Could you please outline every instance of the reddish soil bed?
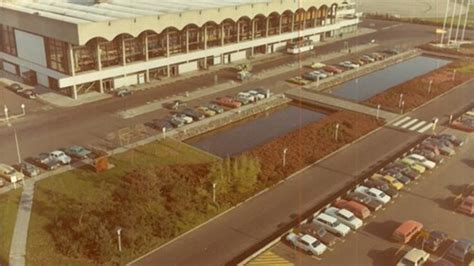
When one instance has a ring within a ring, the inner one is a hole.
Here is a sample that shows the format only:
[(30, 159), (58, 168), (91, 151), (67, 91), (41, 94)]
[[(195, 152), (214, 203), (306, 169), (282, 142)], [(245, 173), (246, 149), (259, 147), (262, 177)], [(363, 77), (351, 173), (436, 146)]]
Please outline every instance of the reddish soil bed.
[(459, 56), (465, 56), (474, 57), (474, 47), (471, 46), (473, 45), (465, 45), (460, 47), (460, 49), (444, 48), (434, 46), (430, 44), (425, 44), (418, 47), (422, 49), (428, 51), (450, 55)]
[[(457, 60), (441, 68), (398, 85), (387, 90), (370, 98), (364, 102), (365, 104), (376, 107), (379, 103), (383, 109), (395, 112), (400, 112), (401, 110), (399, 104), (400, 94), (403, 94), (403, 99), (404, 103), (403, 110), (405, 112), (409, 111), (421, 105), (431, 99), (461, 84), (474, 77), (474, 63), (470, 60)], [(429, 90), (430, 85), (429, 84), (432, 80), (431, 90)], [(456, 70), (456, 74), (454, 76), (454, 70)]]
[[(314, 123), (257, 147), (248, 153), (257, 157), (261, 161), (262, 169), (260, 176), (263, 185), (268, 186), (276, 182), (333, 152), (344, 145), (352, 142), (373, 130), (381, 125), (374, 117), (363, 114), (347, 111), (338, 111), (328, 116), (316, 123)], [(288, 148), (286, 156), (286, 167), (282, 167), (283, 157), (283, 149)], [(340, 124), (338, 138), (338, 142), (335, 141), (335, 132), (336, 124)]]

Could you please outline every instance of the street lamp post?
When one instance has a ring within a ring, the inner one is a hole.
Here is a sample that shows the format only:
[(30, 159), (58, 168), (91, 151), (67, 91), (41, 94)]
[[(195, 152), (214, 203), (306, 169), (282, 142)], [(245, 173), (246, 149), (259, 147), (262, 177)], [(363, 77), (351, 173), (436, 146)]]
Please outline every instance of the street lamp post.
[(166, 138), (166, 127), (163, 127), (162, 130), (163, 138)]
[(453, 115), (451, 114), (449, 117), (449, 124), (452, 124), (453, 119)]
[(118, 240), (118, 248), (119, 252), (122, 252), (121, 238), (121, 234), (122, 228), (118, 227), (116, 231), (117, 232)]
[(399, 107), (400, 109), (402, 104), (403, 98), (403, 93), (400, 93), (399, 98)]
[(7, 124), (9, 124), (9, 117), (8, 113), (9, 111), (7, 106), (5, 104), (4, 107), (4, 113)]
[(433, 120), (432, 127), (432, 131), (433, 135), (436, 135), (436, 130), (435, 132), (437, 124), (439, 120), (437, 119), (439, 118), (434, 117)]
[(213, 202), (215, 205), (216, 201), (216, 188), (217, 184), (214, 182), (213, 184), (212, 182), (213, 192)]
[(402, 101), (401, 104), (401, 108), (400, 106), (401, 110), (401, 114), (405, 113), (404, 112), (404, 109), (405, 101)]
[(335, 141), (337, 142), (338, 141), (338, 137), (340, 124), (338, 122), (335, 126)]
[(26, 113), (25, 106), (26, 108), (25, 104), (21, 104), (21, 106), (20, 106), (22, 110), (22, 115), (26, 115)]
[(378, 104), (377, 107), (376, 118), (378, 121), (380, 112), (381, 106), (381, 104)]
[(433, 80), (430, 80), (429, 83), (428, 92), (430, 95), (431, 92)]
[(286, 147), (283, 151), (283, 167), (287, 166), (286, 165), (286, 155), (288, 150)]
[(456, 69), (454, 69), (453, 72), (452, 81), (456, 80), (455, 79), (456, 73)]

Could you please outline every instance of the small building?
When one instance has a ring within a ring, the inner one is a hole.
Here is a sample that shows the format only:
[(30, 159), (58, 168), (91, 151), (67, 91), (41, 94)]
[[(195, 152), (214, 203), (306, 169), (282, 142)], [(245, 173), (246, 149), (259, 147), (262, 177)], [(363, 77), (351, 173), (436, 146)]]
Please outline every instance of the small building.
[[(26, 83), (45, 86), (76, 98), (80, 94), (93, 90), (103, 92), (125, 86), (139, 84), (184, 73), (242, 60), (259, 53), (266, 54), (286, 49), (287, 43), (309, 40), (316, 43), (327, 37), (355, 30), (360, 20), (355, 16), (346, 16), (355, 7), (347, 1), (327, 0), (297, 1), (289, 0), (204, 0), (190, 1), (168, 0), (24, 0), (2, 0), (0, 7), (0, 35), (1, 39), (0, 68), (23, 78)], [(340, 9), (343, 15), (337, 16)]]

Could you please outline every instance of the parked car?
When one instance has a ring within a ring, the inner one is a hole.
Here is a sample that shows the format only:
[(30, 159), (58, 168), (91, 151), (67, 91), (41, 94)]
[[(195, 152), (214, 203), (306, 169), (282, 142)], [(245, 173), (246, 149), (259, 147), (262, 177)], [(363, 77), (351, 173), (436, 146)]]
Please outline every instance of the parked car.
[(415, 248), (413, 248), (405, 254), (399, 261), (396, 265), (399, 266), (420, 266), (424, 264), (429, 260), (430, 254), (422, 250)]
[(129, 96), (133, 95), (133, 91), (129, 88), (126, 87), (118, 89), (115, 91), (115, 95), (119, 97), (122, 97)]
[(326, 245), (328, 246), (332, 246), (334, 245), (336, 241), (336, 237), (333, 235), (327, 232), (327, 230), (322, 226), (321, 225), (310, 222), (311, 223), (305, 223), (299, 226), (296, 230), (297, 232), (301, 232), (303, 234), (307, 234), (312, 236), (316, 238)]
[(364, 194), (377, 201), (383, 204), (387, 204), (391, 200), (390, 196), (386, 195), (384, 192), (379, 190), (375, 188), (371, 188), (363, 186), (359, 186), (355, 188), (355, 192), (358, 192)]
[(426, 170), (426, 168), (418, 164), (417, 163), (417, 162), (411, 159), (407, 158), (404, 158), (397, 161), (398, 162), (405, 165), (409, 167), (413, 170), (421, 174), (423, 174)]
[(256, 100), (262, 100), (266, 98), (266, 93), (264, 92), (260, 92), (256, 90), (248, 90), (250, 91), (246, 91), (251, 95), (254, 96)]
[(382, 206), (382, 203), (379, 202), (372, 199), (366, 195), (358, 192), (351, 192), (345, 197), (349, 200), (352, 200), (364, 205), (369, 208), (372, 212), (375, 211), (379, 210)]
[[(406, 185), (410, 184), (412, 179), (411, 179), (405, 174), (404, 174), (402, 169), (386, 169), (388, 170), (384, 170), (383, 173), (392, 177), (399, 181), (401, 183), (405, 185)], [(419, 176), (420, 175), (416, 176), (419, 177)]]
[(325, 67), (326, 65), (326, 64), (318, 62), (314, 62), (310, 65), (309, 66), (310, 68), (315, 69), (320, 69)]
[(372, 52), (371, 57), (372, 57), (376, 59), (378, 62), (378, 60), (382, 60), (386, 57), (382, 54), (380, 53), (375, 53), (377, 52), (373, 53)]
[(309, 235), (305, 234), (306, 235), (300, 234), (290, 233), (286, 236), (286, 240), (290, 243), (295, 247), (300, 249), (312, 255), (320, 256), (321, 255), (328, 249), (325, 245), (315, 238)]
[(37, 93), (33, 90), (23, 90), (17, 93), (19, 94), (19, 95), (25, 98), (30, 99), (36, 99), (37, 97)]
[(383, 50), (383, 54), (384, 53), (391, 55), (395, 55), (400, 53), (400, 50), (395, 48), (391, 48), (393, 49), (389, 49)]
[(18, 93), (23, 90), (25, 89), (19, 84), (17, 83), (13, 83), (9, 85), (8, 84), (7, 89), (8, 89), (16, 93)]
[(444, 162), (444, 158), (442, 156), (438, 155), (437, 156), (434, 152), (424, 149), (418, 148), (412, 151), (415, 153), (423, 156), (429, 160), (434, 162), (437, 164), (441, 164)]
[(217, 113), (215, 114), (220, 114), (224, 112), (225, 111), (224, 108), (221, 107), (215, 104), (209, 104), (204, 107), (206, 107), (211, 110), (215, 112)]
[(175, 115), (174, 115), (170, 117), (168, 121), (175, 127), (178, 128), (184, 126), (186, 124), (185, 120), (180, 117), (179, 117)]
[(335, 66), (329, 65), (323, 68), (323, 70), (327, 72), (329, 72), (335, 74), (339, 74), (343, 72), (343, 70)]
[(446, 142), (442, 140), (432, 138), (428, 138), (421, 143), (424, 144), (430, 144), (436, 146), (441, 154), (447, 156), (451, 156), (455, 155), (456, 152), (455, 151), (452, 147), (448, 146), (449, 141), (447, 142)]
[(231, 98), (227, 97), (220, 97), (222, 98), (217, 98), (215, 102), (220, 105), (226, 107), (233, 108), (237, 108), (241, 106), (243, 104), (240, 102), (236, 101)]
[(351, 62), (360, 66), (364, 65), (365, 63), (366, 65), (366, 61), (365, 61), (360, 58), (354, 58), (350, 60)]
[(377, 60), (376, 59), (368, 55), (363, 55), (361, 58), (369, 62), (373, 62)]
[(64, 151), (68, 156), (79, 159), (86, 159), (92, 152), (89, 150), (84, 148), (84, 147), (78, 145), (74, 145), (64, 149)]
[(196, 111), (197, 111), (202, 114), (206, 116), (207, 117), (211, 117), (217, 114), (216, 113), (215, 111), (208, 108), (209, 107), (202, 106), (198, 106), (197, 108), (196, 106)]
[(473, 195), (469, 195), (464, 198), (458, 206), (456, 210), (461, 213), (468, 214), (466, 215), (474, 216), (474, 197)]
[(350, 229), (355, 230), (359, 229), (363, 224), (362, 220), (358, 218), (351, 212), (349, 210), (336, 208), (337, 207), (329, 207), (323, 212), (326, 214), (335, 218), (345, 225), (349, 227)]
[(406, 176), (413, 180), (415, 180), (419, 178), (420, 176), (420, 174), (409, 167), (403, 164), (395, 162), (392, 162), (385, 166), (384, 171), (382, 172), (393, 173), (397, 173), (395, 172), (401, 173)]
[(195, 121), (201, 120), (205, 118), (205, 115), (193, 109), (189, 108), (184, 108), (179, 111), (180, 113), (185, 114), (185, 115), (190, 117)]
[(295, 76), (297, 77), (293, 77), (287, 80), (287, 82), (292, 83), (298, 85), (306, 85), (310, 83), (311, 82), (305, 79), (301, 76)]
[(365, 187), (366, 186), (376, 188), (382, 191), (392, 198), (395, 198), (399, 196), (399, 195), (398, 191), (390, 186), (387, 182), (380, 180), (369, 179), (364, 182)]
[(49, 156), (54, 159), (60, 162), (61, 164), (66, 165), (71, 163), (71, 157), (70, 157), (64, 152), (60, 150), (57, 150), (50, 152)]
[(177, 110), (182, 107), (186, 107), (187, 105), (187, 103), (180, 100), (174, 100), (174, 101), (170, 103), (164, 104), (165, 107), (172, 110)]
[(155, 119), (150, 122), (145, 123), (145, 125), (146, 125), (153, 129), (157, 130), (161, 132), (164, 128), (167, 131), (169, 131), (173, 129), (174, 128), (172, 123), (169, 121), (161, 119)]
[(408, 220), (404, 222), (393, 232), (392, 237), (395, 241), (400, 242), (405, 244), (407, 243), (416, 235), (423, 229), (423, 225), (419, 222), (412, 220)]
[(335, 218), (324, 213), (319, 213), (321, 214), (315, 214), (313, 220), (313, 222), (322, 226), (328, 231), (336, 235), (341, 237), (345, 237), (350, 231), (349, 227), (343, 224), (338, 220)]
[(193, 122), (195, 120), (192, 117), (187, 115), (188, 114), (180, 113), (176, 113), (178, 114), (174, 114), (174, 117), (181, 119), (185, 124), (189, 124)]
[(404, 184), (399, 181), (395, 178), (389, 175), (381, 174), (377, 174), (376, 172), (370, 179), (383, 181), (385, 182), (393, 188), (397, 190), (401, 190), (404, 186)]
[(312, 72), (307, 72), (303, 74), (303, 78), (308, 79), (306, 80), (314, 81), (321, 80), (327, 77), (327, 74), (324, 73), (319, 71), (310, 71)]
[(436, 231), (435, 229), (435, 231), (431, 231), (427, 239), (426, 239), (424, 243), (424, 247), (431, 252), (434, 252), (448, 239), (448, 235), (445, 233), (440, 231)]
[(465, 239), (461, 239), (459, 240), (458, 240), (450, 246), (446, 254), (447, 257), (457, 262), (461, 263), (465, 263), (469, 264), (472, 260), (472, 254), (474, 246), (473, 242), (469, 240)]
[(464, 145), (464, 141), (456, 137), (455, 135), (444, 133), (445, 134), (435, 135), (434, 138), (447, 140), (451, 142), (454, 146), (462, 146)]
[(17, 170), (10, 166), (5, 164), (0, 164), (0, 177), (4, 178), (11, 183), (15, 183), (24, 179), (24, 174), (20, 172), (17, 171)]
[(264, 96), (267, 98), (268, 98), (273, 94), (269, 91), (271, 90), (266, 90), (262, 88), (253, 89), (256, 91), (260, 94), (266, 95)]
[(432, 152), (439, 156), (441, 153), (437, 146), (432, 143), (426, 142), (422, 142), (419, 146), (420, 149), (424, 149)]
[(432, 161), (431, 161), (419, 154), (413, 153), (409, 155), (408, 154), (407, 158), (412, 160), (416, 162), (418, 164), (426, 168), (431, 170), (435, 168), (436, 167), (436, 163)]
[(243, 105), (247, 105), (247, 104), (251, 103), (250, 99), (246, 97), (237, 95), (237, 96), (231, 98), (235, 101), (239, 102)]
[(332, 205), (340, 209), (344, 208), (350, 211), (357, 217), (361, 219), (364, 219), (370, 216), (371, 213), (369, 209), (365, 206), (364, 205), (354, 201), (349, 201), (342, 199), (340, 199), (335, 201)]
[(27, 162), (23, 161), (23, 163), (22, 161), (18, 167), (18, 170), (25, 175), (29, 177), (34, 177), (40, 174), (40, 170), (35, 166)]
[(256, 101), (256, 97), (248, 92), (239, 92), (237, 95), (237, 97), (241, 97), (246, 98), (250, 101), (248, 102), (254, 102)]
[(50, 156), (48, 153), (40, 153), (37, 157), (33, 158), (29, 158), (25, 161), (31, 162), (31, 163), (40, 167), (48, 171), (56, 169), (61, 166), (61, 163), (57, 160), (51, 157)]
[(355, 69), (360, 67), (360, 65), (358, 64), (356, 64), (350, 61), (342, 61), (344, 62), (340, 62), (339, 65), (349, 69)]

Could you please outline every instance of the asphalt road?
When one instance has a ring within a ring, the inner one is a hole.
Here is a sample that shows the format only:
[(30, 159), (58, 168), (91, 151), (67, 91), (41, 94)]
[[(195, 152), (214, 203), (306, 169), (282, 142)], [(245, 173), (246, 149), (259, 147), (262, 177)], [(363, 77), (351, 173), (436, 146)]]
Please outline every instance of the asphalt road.
[[(280, 226), (298, 218), (301, 214), (317, 205), (336, 191), (342, 189), (345, 185), (363, 174), (379, 162), (390, 157), (406, 148), (407, 144), (416, 140), (421, 135), (392, 128), (385, 127), (366, 138), (337, 153), (307, 170), (300, 173), (269, 191), (236, 208), (230, 212), (211, 221), (207, 224), (163, 247), (134, 263), (133, 265), (223, 265), (258, 243), (276, 231)], [(412, 117), (436, 116), (445, 120), (446, 115), (458, 111), (462, 107), (473, 103), (474, 95), (472, 88), (474, 80), (457, 89), (416, 111), (408, 114)], [(200, 243), (195, 245), (189, 243)]]
[[(167, 111), (161, 110), (128, 120), (121, 119), (116, 115), (118, 111), (141, 105), (152, 100), (161, 99), (174, 94), (190, 91), (194, 88), (206, 86), (214, 83), (214, 72), (204, 72), (201, 76), (176, 82), (172, 84), (137, 93), (131, 97), (109, 99), (73, 108), (56, 108), (46, 111), (42, 108), (37, 108), (28, 112), (27, 117), (14, 121), (13, 125), (17, 131), (21, 154), (23, 158), (35, 155), (39, 153), (74, 144), (104, 146), (109, 142), (105, 139), (108, 133), (115, 132), (122, 128), (146, 122), (158, 117), (166, 115)], [(379, 43), (380, 47), (399, 46), (408, 47), (429, 41), (435, 38), (433, 27), (418, 25), (401, 24), (373, 21), (365, 21), (364, 26), (379, 28), (377, 32), (341, 41), (337, 41), (317, 48), (317, 53), (324, 54), (341, 50), (347, 41), (349, 47), (359, 44), (369, 43), (373, 38)], [(0, 129), (0, 146), (3, 150), (0, 154), (0, 161), (11, 164), (17, 161), (16, 150), (14, 143), (13, 129), (1, 124)], [(254, 65), (255, 72), (300, 60), (301, 56), (283, 55), (275, 60)], [(277, 82), (274, 77), (268, 79), (251, 82), (223, 93), (223, 95), (239, 91), (252, 86), (262, 86), (273, 90)], [(228, 80), (233, 72), (228, 69), (220, 69), (218, 73), (220, 81)], [(201, 100), (197, 100), (191, 103), (196, 105), (202, 101), (212, 99), (218, 95), (214, 95)], [(299, 72), (295, 71), (278, 77), (282, 80)], [(11, 97), (11, 92), (5, 90), (2, 94)], [(392, 28), (387, 29), (387, 25), (392, 25)], [(279, 90), (285, 89), (280, 87)]]
[[(393, 200), (386, 208), (382, 209), (364, 221), (366, 225), (353, 234), (349, 234), (343, 241), (333, 246), (331, 251), (324, 254), (319, 258), (306, 255), (300, 251), (296, 250), (281, 242), (271, 249), (279, 255), (298, 265), (395, 265), (397, 261), (406, 251), (415, 246), (419, 248), (419, 243), (411, 243), (403, 247), (389, 239), (395, 229), (401, 222), (411, 219), (423, 223), (426, 231), (437, 230), (447, 233), (451, 239), (470, 239), (474, 242), (474, 218), (454, 211), (452, 204), (454, 196), (458, 195), (462, 192), (465, 185), (473, 182), (474, 154), (474, 136), (467, 136), (466, 145), (457, 149), (458, 154), (453, 157), (447, 159), (445, 163), (426, 173), (418, 180), (413, 182), (403, 189), (400, 197)], [(431, 260), (435, 261), (444, 256), (450, 243), (446, 243), (441, 249), (431, 255)], [(460, 132), (453, 133), (460, 136)], [(397, 253), (400, 248), (404, 250)], [(416, 204), (416, 208), (412, 207)]]

